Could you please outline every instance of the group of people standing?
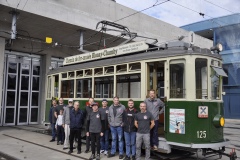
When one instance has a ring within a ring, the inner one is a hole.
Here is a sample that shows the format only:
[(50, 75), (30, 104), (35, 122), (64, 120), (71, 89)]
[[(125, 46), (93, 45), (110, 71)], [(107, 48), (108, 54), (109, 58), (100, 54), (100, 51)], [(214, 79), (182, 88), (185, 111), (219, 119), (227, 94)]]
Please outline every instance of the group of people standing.
[[(63, 99), (59, 98), (59, 104), (57, 107), (57, 100), (52, 101), (53, 106), (50, 110), (49, 117), (49, 121), (51, 124), (53, 129), (51, 142), (55, 141), (55, 128), (56, 126), (58, 135), (57, 139), (57, 144), (64, 144), (64, 149), (70, 149), (68, 153), (71, 154), (75, 147), (74, 136), (78, 139), (77, 155), (81, 153), (81, 131), (84, 124), (85, 124), (86, 138), (86, 149), (85, 153), (88, 153), (90, 148), (90, 140), (91, 142), (91, 149), (92, 153), (89, 160), (94, 160), (92, 159), (100, 160), (100, 154), (104, 154), (110, 158), (115, 156), (118, 141), (119, 159), (130, 160), (141, 160), (141, 153), (142, 143), (144, 143), (145, 149), (145, 160), (150, 159), (150, 148), (157, 150), (158, 142), (158, 124), (159, 114), (164, 113), (164, 104), (161, 100), (156, 98), (154, 90), (149, 90), (149, 97), (144, 102), (140, 103), (140, 112), (134, 106), (134, 102), (132, 99), (128, 100), (128, 108), (121, 104), (118, 97), (113, 97), (113, 103), (109, 108), (107, 99), (102, 99), (102, 107), (99, 108), (98, 103), (94, 103), (94, 98), (89, 98), (89, 105), (86, 106), (84, 113), (79, 107), (79, 102), (75, 101), (73, 106), (73, 100), (69, 99), (67, 107), (63, 105)], [(111, 130), (112, 143), (111, 146), (111, 150), (108, 154), (109, 144), (109, 134)], [(124, 150), (124, 140), (125, 138), (126, 150), (126, 157), (123, 156)], [(95, 148), (97, 148), (97, 154), (95, 157)]]

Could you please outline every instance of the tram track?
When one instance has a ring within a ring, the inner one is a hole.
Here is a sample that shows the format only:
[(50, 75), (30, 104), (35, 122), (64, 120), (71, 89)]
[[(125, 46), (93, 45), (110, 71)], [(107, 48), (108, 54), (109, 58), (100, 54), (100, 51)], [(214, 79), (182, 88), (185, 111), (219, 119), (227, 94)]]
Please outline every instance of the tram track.
[[(88, 158), (85, 158), (77, 155), (71, 154), (66, 153), (66, 152), (55, 149), (47, 146), (42, 145), (29, 141), (19, 138), (12, 136), (7, 135), (5, 134), (1, 134), (7, 137), (15, 139), (28, 143), (38, 146), (44, 148), (48, 149), (61, 153), (74, 157), (83, 159), (84, 160), (88, 160)], [(9, 159), (12, 160), (16, 160), (14, 159)]]
[(0, 151), (0, 159), (13, 160), (18, 160), (18, 159), (14, 157)]

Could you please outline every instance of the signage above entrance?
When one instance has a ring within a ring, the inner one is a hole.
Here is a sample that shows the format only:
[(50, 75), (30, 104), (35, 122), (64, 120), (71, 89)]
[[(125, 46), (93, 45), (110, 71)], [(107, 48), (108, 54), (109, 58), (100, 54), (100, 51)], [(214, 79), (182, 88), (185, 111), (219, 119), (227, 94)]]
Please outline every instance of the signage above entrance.
[(150, 47), (143, 41), (139, 41), (141, 42), (136, 42), (130, 43), (123, 45), (106, 49), (104, 49), (92, 52), (82, 54), (68, 57), (65, 58), (63, 64), (64, 65), (79, 63), (85, 62), (87, 61), (99, 59), (116, 56), (125, 54), (135, 52), (144, 51), (142, 50), (146, 50)]

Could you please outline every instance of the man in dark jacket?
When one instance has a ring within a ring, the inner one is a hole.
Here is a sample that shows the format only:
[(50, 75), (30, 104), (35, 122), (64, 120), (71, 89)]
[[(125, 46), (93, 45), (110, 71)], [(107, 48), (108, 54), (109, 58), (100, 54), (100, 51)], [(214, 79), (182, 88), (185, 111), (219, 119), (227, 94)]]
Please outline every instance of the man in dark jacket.
[[(128, 102), (128, 107), (130, 107), (126, 109), (123, 114), (123, 120), (124, 134), (126, 146), (126, 158), (125, 156), (124, 160), (130, 160), (130, 155), (132, 150), (132, 160), (135, 160), (136, 154), (136, 135), (137, 129), (135, 125), (134, 124), (135, 116), (138, 112), (138, 110), (134, 108), (134, 102), (131, 98)], [(132, 149), (131, 147), (132, 145)]]
[(49, 115), (49, 118), (51, 118), (51, 120), (49, 120), (52, 128), (52, 140), (50, 140), (50, 142), (54, 142), (55, 141), (55, 137), (56, 131), (55, 130), (56, 118), (54, 114), (57, 106), (57, 100), (54, 100), (52, 101), (53, 107), (51, 107), (50, 112), (51, 115)]
[(79, 108), (79, 103), (77, 100), (74, 104), (74, 110), (71, 110), (70, 113), (70, 149), (68, 153), (71, 154), (73, 151), (73, 143), (75, 135), (78, 139), (78, 150), (77, 154), (80, 154), (81, 152), (81, 129), (84, 123), (84, 114), (82, 110), (80, 109)]

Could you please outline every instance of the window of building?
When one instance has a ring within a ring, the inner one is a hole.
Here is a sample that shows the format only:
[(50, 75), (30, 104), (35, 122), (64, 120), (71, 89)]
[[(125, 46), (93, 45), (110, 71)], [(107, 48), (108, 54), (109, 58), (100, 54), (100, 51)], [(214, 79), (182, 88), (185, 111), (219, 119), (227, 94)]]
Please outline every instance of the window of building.
[(92, 78), (87, 78), (89, 79), (80, 79), (76, 80), (76, 86), (77, 84), (76, 88), (77, 88), (76, 98), (88, 98), (92, 97)]
[(212, 67), (211, 68), (211, 75), (210, 73), (211, 81), (211, 99), (215, 99), (219, 100), (220, 98), (220, 90), (219, 92), (220, 88), (219, 89), (220, 85), (220, 77)]
[(51, 98), (51, 76), (49, 76), (48, 79), (48, 85), (47, 94), (47, 98)]
[(74, 80), (65, 80), (61, 82), (61, 97), (64, 98), (74, 98)]
[(83, 77), (83, 70), (79, 71), (77, 71), (77, 77)]
[(115, 68), (117, 68), (117, 71), (115, 72), (119, 73), (123, 72), (127, 72), (127, 64), (123, 64), (125, 65), (119, 65)]
[(207, 87), (207, 79), (208, 81), (207, 74), (207, 61), (208, 60), (204, 59), (197, 58), (195, 61), (195, 72), (196, 88), (196, 99), (206, 99), (208, 98)]
[(113, 94), (114, 78), (113, 76), (108, 76), (110, 77), (99, 77), (95, 78), (95, 96), (93, 97), (98, 98), (113, 98)]
[(105, 67), (105, 69), (104, 73), (107, 74), (114, 74), (114, 66), (109, 66), (111, 67)]
[(98, 68), (94, 69), (94, 75), (102, 75), (103, 73), (103, 68)]
[(129, 72), (140, 71), (141, 71), (141, 63), (131, 63), (133, 64), (129, 64)]
[(170, 61), (170, 98), (185, 98), (185, 60), (172, 60), (174, 61)]
[(141, 74), (139, 73), (137, 74), (121, 75), (117, 76), (117, 96), (120, 98), (141, 98)]

